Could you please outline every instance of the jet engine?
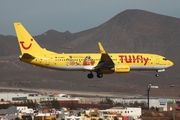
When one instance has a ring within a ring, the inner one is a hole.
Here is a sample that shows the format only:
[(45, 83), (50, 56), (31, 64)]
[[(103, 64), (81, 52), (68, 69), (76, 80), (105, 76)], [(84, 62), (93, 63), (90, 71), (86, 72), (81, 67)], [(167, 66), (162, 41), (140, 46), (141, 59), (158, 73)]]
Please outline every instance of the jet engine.
[(115, 64), (114, 68), (114, 72), (117, 73), (126, 73), (130, 72), (130, 67), (127, 65), (118, 65), (116, 66)]

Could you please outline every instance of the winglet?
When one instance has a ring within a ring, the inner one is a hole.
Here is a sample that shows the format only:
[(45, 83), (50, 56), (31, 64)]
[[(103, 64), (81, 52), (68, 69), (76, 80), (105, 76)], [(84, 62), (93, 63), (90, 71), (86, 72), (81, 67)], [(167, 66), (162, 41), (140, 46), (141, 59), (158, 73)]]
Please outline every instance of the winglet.
[(98, 43), (101, 54), (106, 54), (106, 52), (103, 47), (101, 43), (99, 41)]
[(108, 52), (107, 54), (103, 47), (101, 43), (99, 41), (98, 43), (101, 54), (101, 57), (99, 62), (97, 66), (95, 67), (95, 71), (99, 69), (108, 68), (106, 67), (112, 68), (114, 65), (114, 63), (110, 56), (109, 57)]

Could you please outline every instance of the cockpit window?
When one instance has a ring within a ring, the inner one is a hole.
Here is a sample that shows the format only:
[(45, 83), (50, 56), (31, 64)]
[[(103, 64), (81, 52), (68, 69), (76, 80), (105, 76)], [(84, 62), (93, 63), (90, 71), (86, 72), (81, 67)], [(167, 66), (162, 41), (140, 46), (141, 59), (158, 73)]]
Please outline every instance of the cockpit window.
[(168, 60), (165, 58), (163, 58), (163, 60)]

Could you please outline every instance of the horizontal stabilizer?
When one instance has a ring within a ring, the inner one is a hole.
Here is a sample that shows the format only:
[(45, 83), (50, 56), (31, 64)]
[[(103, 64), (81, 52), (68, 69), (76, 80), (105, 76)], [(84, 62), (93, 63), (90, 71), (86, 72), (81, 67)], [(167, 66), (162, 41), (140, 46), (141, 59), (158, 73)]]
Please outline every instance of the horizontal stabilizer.
[(24, 53), (21, 57), (21, 58), (28, 59), (34, 59), (35, 57), (27, 53)]

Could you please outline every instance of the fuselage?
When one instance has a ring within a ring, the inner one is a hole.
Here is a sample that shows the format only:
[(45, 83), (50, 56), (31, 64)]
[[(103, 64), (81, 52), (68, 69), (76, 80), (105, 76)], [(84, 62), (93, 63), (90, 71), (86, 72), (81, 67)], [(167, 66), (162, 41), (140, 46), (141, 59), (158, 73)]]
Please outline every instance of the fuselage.
[[(29, 59), (22, 59), (20, 58), (22, 61), (35, 65), (52, 69), (60, 70), (75, 71), (91, 71), (99, 62), (101, 58), (101, 54), (95, 53), (89, 53), (75, 54), (71, 53), (73, 54), (42, 54), (44, 55), (39, 54), (35, 55), (37, 57), (36, 58), (31, 60)], [(109, 53), (109, 55), (113, 61), (115, 65), (126, 65), (130, 66), (130, 70), (155, 70), (164, 69), (169, 67), (173, 65), (173, 63), (169, 60), (162, 56), (154, 54), (134, 53)]]
[[(133, 70), (139, 70), (137, 71), (146, 70), (156, 70), (156, 72), (161, 72), (165, 71), (166, 68), (173, 66), (173, 63), (169, 60), (162, 56), (154, 54), (136, 53), (107, 53), (104, 48), (100, 42), (98, 42), (100, 53), (76, 53), (60, 54), (47, 50), (44, 48), (40, 47), (38, 43), (36, 41), (28, 32), (23, 26), (21, 23), (14, 23), (15, 29), (17, 36), (21, 52), (20, 59), (24, 62), (34, 65), (51, 69), (53, 69), (65, 71), (90, 71), (90, 73), (86, 76), (89, 78), (93, 78), (94, 74), (91, 72), (95, 72), (98, 78), (102, 78), (103, 74), (120, 73), (128, 73)], [(157, 78), (158, 74), (156, 74)]]

